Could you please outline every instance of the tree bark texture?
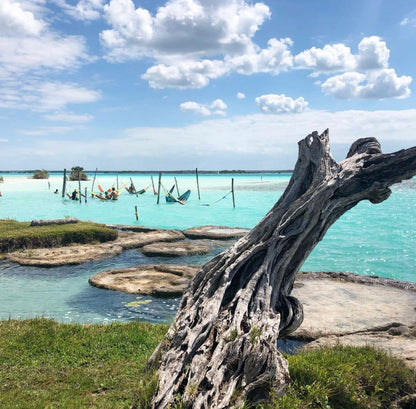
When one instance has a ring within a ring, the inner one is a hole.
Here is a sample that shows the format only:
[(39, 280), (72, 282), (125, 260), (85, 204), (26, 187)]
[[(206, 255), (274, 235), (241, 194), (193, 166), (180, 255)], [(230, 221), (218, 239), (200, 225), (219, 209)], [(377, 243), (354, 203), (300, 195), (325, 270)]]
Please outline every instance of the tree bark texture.
[(332, 224), (343, 214), (364, 199), (376, 204), (388, 198), (391, 192), (388, 186), (416, 175), (416, 147), (390, 154), (383, 154), (376, 138), (360, 138), (351, 147), (346, 159), (338, 163), (332, 158), (329, 147), (329, 135), (327, 130), (320, 135), (315, 131), (299, 142), (299, 156), (291, 179), (283, 195), (263, 219), (244, 237), (233, 246), (204, 265), (196, 276), (182, 298), (177, 315), (165, 339), (153, 356), (159, 365), (159, 386), (153, 400), (153, 408), (169, 408), (178, 399), (189, 408), (219, 409), (237, 407), (244, 402), (256, 403), (268, 399), (271, 392), (280, 396), (285, 392), (289, 381), (288, 364), (276, 348), (277, 338), (285, 336), (299, 327), (303, 319), (302, 307), (299, 301), (290, 295), (297, 272), (310, 253)]

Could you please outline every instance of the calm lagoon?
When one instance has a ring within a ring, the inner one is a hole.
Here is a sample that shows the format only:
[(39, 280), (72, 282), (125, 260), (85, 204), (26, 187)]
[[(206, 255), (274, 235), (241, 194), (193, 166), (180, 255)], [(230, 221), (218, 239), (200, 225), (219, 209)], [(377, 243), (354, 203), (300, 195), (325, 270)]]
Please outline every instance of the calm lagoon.
[[(0, 188), (0, 219), (9, 218), (21, 221), (70, 217), (105, 223), (181, 229), (205, 225), (220, 225), (251, 228), (268, 212), (283, 192), (290, 178), (290, 174), (199, 174), (200, 200), (198, 196), (195, 174), (163, 174), (162, 189), (170, 189), (177, 181), (180, 193), (190, 188), (193, 192), (185, 206), (166, 203), (163, 193), (157, 205), (157, 196), (153, 195), (150, 174), (131, 173), (111, 174), (98, 174), (93, 189), (98, 193), (97, 183), (104, 187), (129, 185), (131, 178), (138, 190), (148, 187), (146, 193), (137, 197), (124, 191), (118, 201), (101, 201), (90, 197), (94, 174), (89, 174), (90, 180), (82, 183), (81, 192), (88, 191), (87, 202), (76, 202), (61, 196), (63, 173), (52, 174), (48, 180), (32, 180), (29, 174), (13, 174), (5, 173)], [(0, 319), (16, 318), (20, 319), (43, 316), (63, 322), (80, 322), (84, 323), (122, 321), (140, 319), (155, 322), (168, 322), (174, 316), (179, 299), (159, 299), (94, 288), (88, 284), (88, 277), (100, 271), (117, 267), (164, 262), (182, 264), (206, 262), (213, 254), (202, 257), (188, 257), (167, 259), (147, 258), (137, 250), (129, 250), (116, 257), (82, 265), (51, 268), (22, 267), (4, 260), (0, 262)], [(416, 178), (392, 187), (393, 192), (388, 200), (378, 205), (363, 201), (335, 223), (304, 264), (303, 271), (347, 271), (364, 275), (376, 275), (406, 281), (416, 282)], [(236, 208), (232, 207), (231, 178), (234, 179)], [(78, 182), (69, 182), (68, 191), (78, 188)], [(157, 189), (158, 177), (156, 173), (152, 175)], [(137, 205), (140, 220), (134, 216)]]

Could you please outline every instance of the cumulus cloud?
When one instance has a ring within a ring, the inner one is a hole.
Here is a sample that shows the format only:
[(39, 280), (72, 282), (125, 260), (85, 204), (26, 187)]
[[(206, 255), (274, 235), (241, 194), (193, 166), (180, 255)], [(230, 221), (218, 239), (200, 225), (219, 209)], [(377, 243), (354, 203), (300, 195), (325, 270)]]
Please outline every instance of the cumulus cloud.
[(142, 77), (142, 78), (148, 81), (151, 87), (160, 89), (167, 88), (176, 88), (180, 89), (193, 88), (201, 88), (208, 85), (210, 79), (221, 77), (226, 72), (226, 68), (221, 60), (204, 60), (202, 61), (188, 61), (169, 66), (162, 64), (150, 67)]
[(386, 43), (377, 36), (370, 36), (362, 39), (358, 46), (359, 53), (357, 57), (357, 68), (362, 70), (366, 70), (384, 68), (388, 67), (388, 63), (390, 51), (387, 47)]
[(275, 94), (268, 94), (256, 98), (256, 102), (262, 112), (269, 114), (296, 113), (304, 112), (308, 105), (308, 102), (302, 97), (295, 99), (290, 98), (283, 94), (279, 95)]
[(326, 93), (340, 99), (351, 99), (356, 98), (371, 99), (394, 98), (404, 98), (410, 95), (410, 91), (409, 86), (412, 81), (411, 76), (404, 76), (398, 77), (394, 69), (385, 69), (371, 72), (366, 75), (355, 72), (346, 73), (341, 75), (334, 76), (326, 80), (322, 85), (322, 90)]
[(226, 116), (227, 105), (221, 99), (217, 99), (210, 104), (202, 104), (192, 101), (190, 101), (180, 104), (181, 111), (186, 112), (190, 112), (205, 116), (215, 115)]
[(323, 73), (342, 71), (380, 69), (388, 67), (389, 51), (385, 42), (379, 36), (370, 36), (362, 39), (358, 45), (358, 54), (353, 54), (350, 48), (342, 44), (326, 45), (322, 48), (313, 47), (296, 55), (294, 59), (296, 66), (299, 68), (311, 69)]
[(289, 48), (294, 43), (288, 38), (279, 40), (275, 39), (270, 39), (268, 42), (268, 48), (259, 51), (251, 50), (252, 51), (235, 57), (226, 57), (226, 62), (230, 71), (235, 71), (239, 73), (248, 75), (259, 72), (277, 74), (283, 71), (287, 71), (293, 64), (293, 57)]
[(238, 92), (236, 96), (237, 96), (238, 99), (245, 99), (245, 97), (246, 97), (244, 93), (240, 92)]
[(170, 0), (165, 6), (158, 8), (154, 15), (144, 8), (136, 8), (132, 0), (112, 0), (104, 7), (106, 19), (111, 28), (100, 32), (100, 39), (107, 52), (106, 57), (109, 61), (120, 62), (130, 59), (151, 58), (157, 63), (141, 76), (154, 88), (200, 88), (206, 86), (211, 79), (234, 72), (246, 75), (259, 72), (267, 72), (275, 74), (288, 70), (293, 64), (293, 57), (290, 50), (293, 42), (289, 39), (269, 39), (266, 49), (260, 49), (253, 41), (254, 36), (264, 21), (270, 17), (270, 10), (264, 3), (251, 4), (243, 0), (229, 0), (205, 2), (194, 0)]
[(159, 7), (155, 15), (151, 16), (148, 10), (140, 7), (136, 9), (132, 0), (111, 0), (109, 4), (105, 6), (105, 17), (112, 28), (101, 33), (101, 40), (108, 49), (110, 58), (136, 58), (144, 52), (148, 55), (155, 55), (159, 58), (177, 56), (192, 58), (220, 53), (230, 55), (244, 52), (247, 48), (252, 46), (251, 39), (265, 19), (270, 17), (270, 12), (268, 7), (262, 3), (251, 5), (243, 0), (226, 0), (219, 2), (203, 2), (196, 0), (170, 0), (164, 7)]
[(295, 56), (294, 60), (297, 66), (297, 67), (311, 69), (321, 72), (341, 71), (355, 68), (356, 64), (356, 60), (349, 47), (348, 47), (343, 44), (336, 44), (332, 45), (326, 45), (322, 48), (313, 47), (300, 53)]
[(0, 3), (0, 35), (10, 35), (14, 36), (19, 35), (39, 35), (46, 26), (46, 23), (40, 19), (36, 19), (32, 12), (24, 10), (18, 2), (10, 0), (2, 0)]
[(323, 73), (345, 72), (341, 74), (332, 76), (325, 81), (319, 81), (315, 84), (320, 84), (323, 92), (336, 98), (345, 99), (361, 98), (366, 99), (401, 98), (409, 97), (410, 93), (409, 86), (413, 79), (408, 76), (398, 76), (393, 68), (388, 68), (390, 52), (385, 41), (377, 36), (370, 36), (362, 39), (358, 45), (358, 54), (352, 54), (350, 48), (342, 44), (327, 45), (320, 49), (314, 47), (295, 56), (294, 60), (297, 68), (313, 69), (313, 77)]

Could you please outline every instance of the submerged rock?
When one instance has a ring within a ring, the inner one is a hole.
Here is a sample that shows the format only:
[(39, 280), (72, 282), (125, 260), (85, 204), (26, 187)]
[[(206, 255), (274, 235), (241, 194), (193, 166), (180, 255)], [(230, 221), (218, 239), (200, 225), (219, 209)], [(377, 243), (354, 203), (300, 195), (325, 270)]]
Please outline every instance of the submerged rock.
[(156, 296), (170, 296), (168, 297), (180, 296), (186, 289), (191, 279), (200, 268), (200, 266), (186, 265), (141, 265), (131, 267), (109, 270), (101, 272), (93, 276), (89, 279), (89, 283), (94, 286), (112, 290), (117, 290), (137, 294), (144, 294)]
[(206, 243), (191, 241), (180, 241), (182, 242), (168, 243), (155, 243), (147, 245), (141, 248), (141, 252), (147, 256), (152, 257), (156, 256), (167, 257), (174, 257), (194, 255), (199, 255), (206, 254), (212, 251), (215, 248), (211, 245)]
[(185, 236), (191, 239), (227, 239), (238, 238), (242, 237), (248, 233), (251, 230), (242, 228), (221, 226), (208, 225), (204, 226), (189, 228), (183, 231)]

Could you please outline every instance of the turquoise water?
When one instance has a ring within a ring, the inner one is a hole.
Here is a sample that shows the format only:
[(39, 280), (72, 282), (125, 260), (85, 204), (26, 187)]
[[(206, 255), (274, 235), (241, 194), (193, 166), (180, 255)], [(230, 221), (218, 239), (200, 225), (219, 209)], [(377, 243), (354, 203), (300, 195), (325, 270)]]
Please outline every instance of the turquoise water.
[[(118, 201), (100, 201), (87, 195), (87, 203), (80, 203), (61, 197), (62, 175), (52, 175), (48, 181), (28, 179), (28, 175), (3, 174), (5, 182), (0, 184), (0, 218), (11, 218), (19, 221), (37, 219), (72, 217), (106, 223), (123, 224), (182, 229), (195, 226), (211, 224), (251, 228), (262, 218), (278, 199), (290, 178), (288, 174), (277, 175), (273, 174), (199, 175), (200, 200), (198, 196), (195, 175), (162, 175), (162, 185), (168, 189), (174, 184), (176, 178), (181, 193), (190, 188), (192, 193), (187, 205), (167, 204), (161, 195), (159, 205), (150, 185), (147, 192), (139, 197), (123, 192)], [(30, 267), (22, 267), (7, 261), (0, 262), (0, 319), (46, 316), (62, 322), (104, 322), (140, 319), (151, 321), (169, 321), (175, 313), (179, 299), (140, 298), (151, 302), (130, 308), (127, 304), (136, 300), (137, 296), (90, 287), (88, 277), (105, 269), (139, 264), (166, 263), (203, 263), (222, 249), (218, 248), (213, 254), (203, 257), (189, 257), (169, 259), (146, 258), (138, 250), (130, 250), (117, 257), (97, 262), (49, 269)], [(416, 283), (416, 179), (393, 186), (393, 193), (387, 201), (377, 205), (364, 201), (348, 212), (334, 224), (301, 269), (309, 271), (346, 271), (366, 275), (377, 275)], [(150, 175), (138, 174), (123, 174), (118, 177), (119, 188), (133, 179), (138, 190), (151, 184)], [(107, 188), (117, 184), (116, 174), (97, 174), (97, 182)], [(230, 192), (232, 176), (235, 184), (235, 209)], [(81, 192), (92, 187), (92, 174), (91, 180), (82, 183)], [(69, 189), (78, 188), (78, 183), (69, 183)], [(136, 222), (135, 205), (138, 209), (140, 219)], [(52, 194), (56, 188), (60, 189), (58, 195)], [(153, 177), (156, 185), (158, 181), (156, 173)]]

